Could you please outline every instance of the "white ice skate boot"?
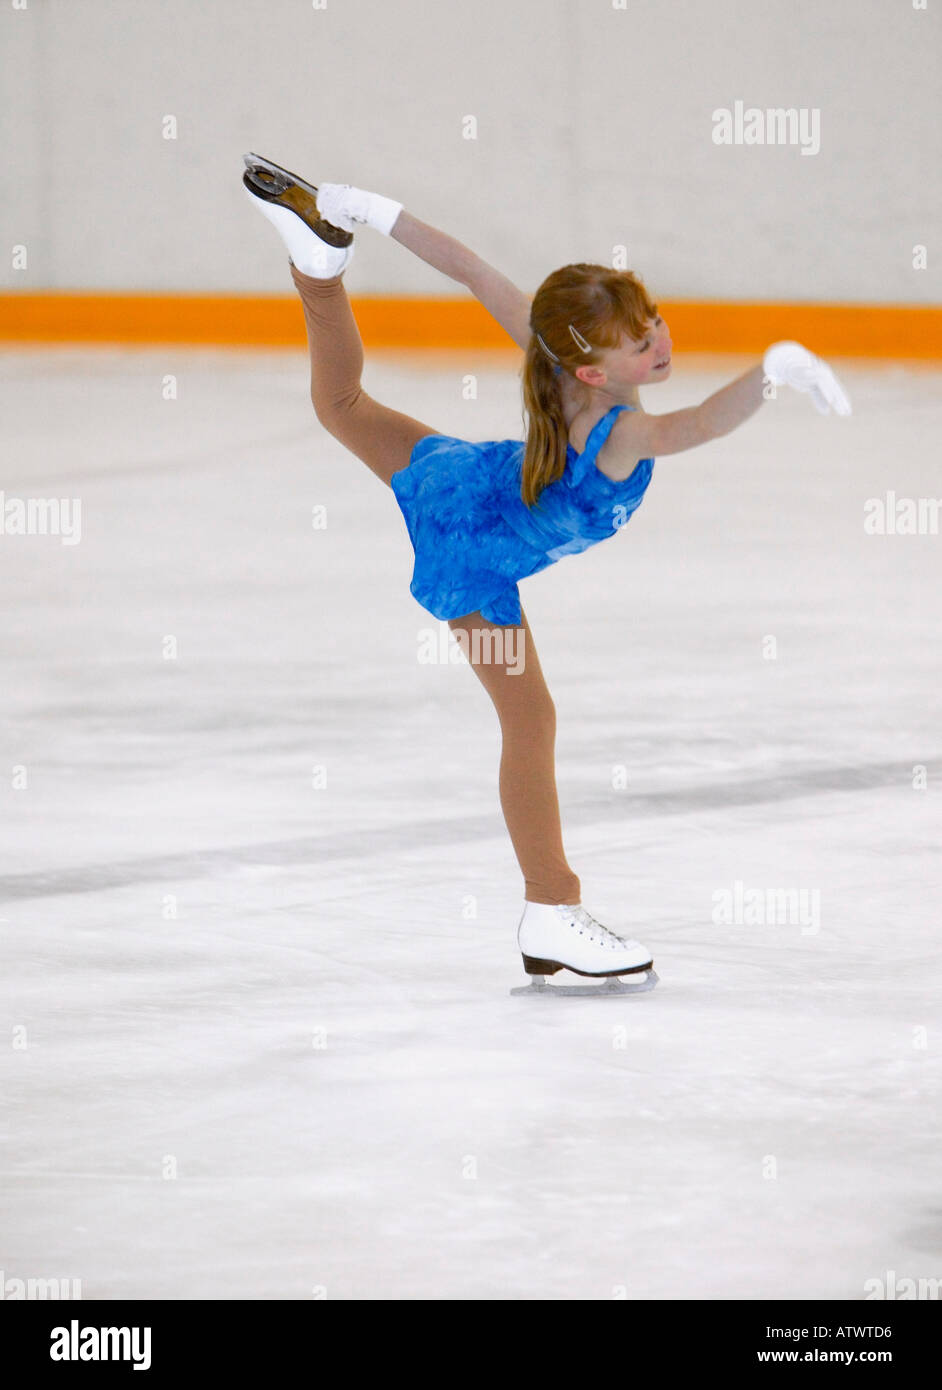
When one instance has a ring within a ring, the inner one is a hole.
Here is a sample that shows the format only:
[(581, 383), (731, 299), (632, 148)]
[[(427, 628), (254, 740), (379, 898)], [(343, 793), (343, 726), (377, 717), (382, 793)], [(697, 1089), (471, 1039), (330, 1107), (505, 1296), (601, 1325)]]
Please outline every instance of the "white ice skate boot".
[[(527, 902), (518, 929), (518, 941), (527, 974), (532, 977), (531, 985), (510, 990), (512, 994), (559, 993), (589, 996), (646, 992), (658, 983), (650, 950), (636, 941), (622, 939), (597, 922), (582, 905), (552, 905)], [(547, 986), (545, 977), (565, 968), (581, 976), (596, 978), (599, 984)], [(645, 980), (627, 985), (616, 977), (622, 975), (647, 973)]]
[(291, 263), (303, 274), (318, 278), (332, 278), (345, 270), (353, 256), (353, 237), (351, 232), (330, 223), (318, 209), (318, 188), (287, 170), (251, 152), (244, 156), (243, 184), (253, 203), (279, 231), (288, 250)]

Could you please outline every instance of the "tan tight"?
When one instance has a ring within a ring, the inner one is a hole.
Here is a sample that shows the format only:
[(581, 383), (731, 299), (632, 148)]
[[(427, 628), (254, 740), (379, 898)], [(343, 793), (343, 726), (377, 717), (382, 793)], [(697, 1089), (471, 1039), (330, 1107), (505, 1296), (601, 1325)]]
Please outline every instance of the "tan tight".
[[(536, 903), (580, 903), (580, 882), (567, 863), (563, 847), (555, 775), (556, 711), (544, 678), (525, 614), (512, 643), (492, 644), (473, 637), (474, 630), (494, 628), (477, 612), (450, 620), (449, 625), (468, 634), (462, 645), (466, 655), (513, 653), (514, 661), (476, 660), (470, 663), (496, 708), (502, 735), (499, 787), (502, 811), (525, 882), (525, 899)], [(325, 428), (388, 485), (392, 474), (408, 465), (415, 442), (437, 430), (375, 401), (361, 389), (362, 343), (341, 277), (318, 279), (302, 275), (292, 264), (291, 273), (303, 304), (311, 358), (311, 398), (318, 418)]]

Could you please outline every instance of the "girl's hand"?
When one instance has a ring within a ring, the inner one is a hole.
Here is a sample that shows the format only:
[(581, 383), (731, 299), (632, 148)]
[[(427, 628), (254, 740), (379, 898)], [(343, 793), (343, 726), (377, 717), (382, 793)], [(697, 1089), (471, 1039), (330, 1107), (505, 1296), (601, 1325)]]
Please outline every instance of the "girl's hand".
[(367, 225), (388, 236), (402, 209), (402, 204), (378, 194), (347, 185), (323, 183), (317, 189), (317, 205), (320, 215), (332, 225), (349, 232), (357, 231), (360, 226)]
[(832, 407), (838, 415), (846, 416), (851, 414), (850, 402), (832, 370), (825, 362), (794, 341), (781, 341), (770, 346), (763, 357), (763, 369), (766, 379), (776, 385), (786, 384), (799, 391), (810, 393), (813, 402), (820, 413), (827, 414)]

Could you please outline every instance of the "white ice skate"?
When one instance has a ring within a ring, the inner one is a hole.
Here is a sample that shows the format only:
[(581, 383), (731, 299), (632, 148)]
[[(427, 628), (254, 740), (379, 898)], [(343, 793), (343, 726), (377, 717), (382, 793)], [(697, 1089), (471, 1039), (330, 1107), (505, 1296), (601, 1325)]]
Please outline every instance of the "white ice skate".
[[(637, 941), (620, 938), (600, 924), (580, 905), (552, 905), (527, 902), (518, 929), (518, 941), (527, 974), (532, 977), (530, 985), (511, 989), (513, 995), (562, 994), (587, 996), (632, 994), (649, 991), (658, 983), (650, 951)], [(596, 984), (576, 985), (548, 985), (545, 977), (565, 968), (578, 975), (597, 980)], [(644, 981), (624, 983), (618, 976), (645, 973)]]
[(318, 206), (318, 188), (261, 156), (251, 153), (244, 156), (243, 184), (252, 201), (281, 234), (292, 262), (300, 272), (318, 278), (329, 278), (341, 274), (349, 264), (354, 250), (352, 232), (326, 221)]

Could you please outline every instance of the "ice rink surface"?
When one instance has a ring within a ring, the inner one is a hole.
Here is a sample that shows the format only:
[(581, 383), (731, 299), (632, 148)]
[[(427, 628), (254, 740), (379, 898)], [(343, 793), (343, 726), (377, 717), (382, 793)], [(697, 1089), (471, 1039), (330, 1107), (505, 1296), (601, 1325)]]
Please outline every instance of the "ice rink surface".
[[(2, 535), (2, 780), (3, 1130), (0, 1265), (5, 1278), (79, 1278), (85, 1299), (862, 1299), (890, 1278), (942, 1278), (940, 866), (942, 535), (866, 534), (869, 500), (941, 498), (942, 374), (922, 365), (834, 362), (856, 407), (852, 419), (825, 418), (787, 389), (733, 436), (658, 463), (642, 508), (615, 538), (522, 583), (522, 599), (558, 712), (557, 762), (566, 846), (589, 910), (610, 928), (652, 946), (661, 986), (635, 999), (516, 999), (509, 990), (525, 981), (515, 939), (523, 886), (497, 802), (498, 723), (486, 694), (464, 661), (421, 663), (422, 633), (446, 633), (409, 595), (412, 549), (392, 493), (320, 429), (309, 406), (305, 350), (251, 353), (171, 348), (3, 351), (5, 498), (80, 498), (81, 537)], [(440, 432), (487, 440), (521, 436), (516, 355), (368, 355), (366, 389)], [(676, 356), (672, 381), (641, 396), (654, 412), (694, 404), (754, 361)], [(762, 923), (741, 907), (780, 889), (805, 910)]]

